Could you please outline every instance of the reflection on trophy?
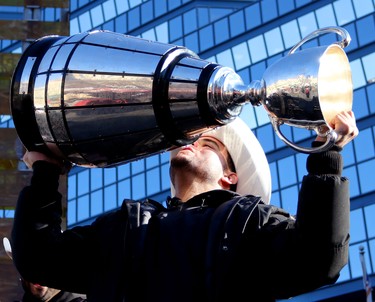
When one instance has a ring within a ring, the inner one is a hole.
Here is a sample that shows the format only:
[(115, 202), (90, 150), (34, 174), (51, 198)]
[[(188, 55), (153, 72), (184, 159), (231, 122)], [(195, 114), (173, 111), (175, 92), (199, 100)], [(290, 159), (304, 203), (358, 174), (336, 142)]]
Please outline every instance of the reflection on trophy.
[[(288, 55), (268, 68), (260, 81), (255, 81), (246, 86), (241, 79), (232, 69), (200, 59), (196, 54), (184, 47), (154, 42), (109, 31), (93, 31), (67, 37), (55, 36), (44, 37), (31, 44), (24, 52), (15, 70), (11, 87), (11, 108), (14, 122), (18, 135), (27, 149), (48, 152), (82, 166), (93, 167), (104, 167), (126, 162), (169, 150), (175, 147), (193, 143), (202, 133), (231, 122), (239, 115), (243, 106), (250, 103), (254, 106), (263, 105), (269, 116), (277, 134), (292, 148), (308, 153), (321, 151), (334, 143), (335, 133), (329, 126), (330, 119), (343, 110), (351, 110), (352, 90), (350, 67), (343, 48), (349, 43), (349, 36), (345, 30), (335, 27), (315, 32), (295, 46)], [(316, 131), (320, 135), (328, 135), (327, 143), (317, 150), (298, 147), (284, 137), (278, 127), (283, 123)], [(304, 42), (319, 34), (333, 31), (344, 37), (342, 43), (296, 51)]]

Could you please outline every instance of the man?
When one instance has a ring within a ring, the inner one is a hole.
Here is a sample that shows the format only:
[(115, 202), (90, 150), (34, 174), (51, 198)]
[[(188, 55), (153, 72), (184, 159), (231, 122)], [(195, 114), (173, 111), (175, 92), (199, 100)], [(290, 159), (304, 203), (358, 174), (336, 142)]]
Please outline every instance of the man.
[(56, 289), (29, 282), (21, 278), (22, 286), (24, 290), (24, 294), (21, 302), (82, 302), (86, 301), (84, 295), (77, 294)]
[[(170, 169), (173, 197), (168, 200), (168, 209), (153, 201), (140, 203), (125, 200), (120, 210), (105, 214), (89, 226), (78, 227), (62, 232), (60, 227), (61, 197), (57, 191), (59, 174), (63, 165), (60, 161), (36, 152), (27, 152), (24, 157), (25, 163), (34, 170), (31, 185), (21, 191), (17, 205), (12, 236), (15, 263), (22, 275), (30, 280), (66, 290), (85, 293), (89, 301), (151, 301), (155, 302), (228, 301), (273, 301), (298, 295), (335, 282), (341, 269), (347, 263), (349, 238), (349, 181), (341, 176), (342, 160), (339, 151), (358, 134), (353, 112), (343, 112), (336, 117), (331, 126), (338, 134), (337, 144), (329, 151), (309, 155), (307, 161), (308, 174), (302, 181), (296, 217), (268, 204), (270, 196), (270, 181), (264, 153), (260, 152), (259, 144), (249, 129), (237, 118), (234, 122), (201, 136), (195, 143), (172, 152)], [(314, 144), (319, 144), (325, 139), (319, 137)]]
[[(21, 283), (24, 293), (21, 301), (24, 302), (81, 302), (86, 301), (84, 295), (67, 292), (38, 284), (33, 283), (26, 280), (22, 278), (20, 278)], [(11, 260), (13, 259), (11, 245), (9, 240), (7, 237), (3, 237), (3, 243), (4, 249)]]

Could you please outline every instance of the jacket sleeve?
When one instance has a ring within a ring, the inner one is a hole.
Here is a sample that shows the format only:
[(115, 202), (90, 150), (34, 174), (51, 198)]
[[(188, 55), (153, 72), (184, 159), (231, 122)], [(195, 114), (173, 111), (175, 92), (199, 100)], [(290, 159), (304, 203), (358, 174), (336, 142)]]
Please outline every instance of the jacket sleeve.
[[(30, 185), (26, 187), (20, 192), (16, 208), (12, 233), (12, 250), (14, 263), (21, 275), (27, 280), (56, 288), (61, 288), (76, 292), (84, 292), (86, 284), (84, 285), (85, 275), (90, 273), (90, 261), (93, 250), (90, 241), (91, 228), (83, 227), (62, 233), (61, 224), (62, 206), (61, 201), (62, 197), (58, 190), (60, 169), (56, 166), (44, 161), (36, 161), (33, 166), (33, 174)], [(82, 286), (76, 287), (78, 279)], [(73, 275), (74, 270), (80, 272)]]
[[(303, 179), (300, 190), (296, 217), (282, 215), (272, 207), (264, 207), (264, 213), (259, 214), (259, 217), (268, 217), (257, 233), (248, 240), (247, 254), (259, 257), (264, 261), (253, 261), (248, 270), (255, 266), (260, 273), (254, 280), (264, 290), (273, 293), (275, 299), (284, 299), (314, 290), (322, 286), (335, 283), (342, 268), (346, 265), (348, 260), (350, 207), (348, 179), (341, 176), (342, 168), (342, 158), (337, 147), (333, 147), (333, 149), (322, 153), (310, 154), (307, 160), (307, 169), (308, 173)], [(262, 213), (262, 206), (258, 209)]]

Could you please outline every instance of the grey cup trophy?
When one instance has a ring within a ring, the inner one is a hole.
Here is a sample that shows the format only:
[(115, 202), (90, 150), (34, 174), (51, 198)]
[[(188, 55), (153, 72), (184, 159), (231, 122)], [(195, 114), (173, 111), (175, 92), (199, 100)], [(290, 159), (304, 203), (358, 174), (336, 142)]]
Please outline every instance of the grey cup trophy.
[[(196, 54), (184, 47), (155, 42), (108, 31), (93, 31), (67, 37), (49, 36), (36, 40), (23, 53), (12, 78), (10, 102), (13, 119), (18, 134), (26, 149), (52, 153), (77, 165), (89, 167), (105, 167), (123, 163), (192, 143), (203, 133), (231, 122), (239, 115), (243, 106), (250, 103), (254, 106), (263, 105), (269, 115), (276, 132), (292, 148), (307, 153), (323, 151), (335, 142), (334, 131), (329, 128), (329, 118), (336, 112), (351, 109), (352, 89), (349, 63), (343, 49), (348, 42), (310, 49), (295, 51), (305, 40), (301, 41), (290, 54), (267, 69), (262, 80), (253, 82), (246, 86), (241, 78), (232, 69), (200, 59)], [(318, 149), (306, 149), (298, 147), (283, 137), (278, 126), (283, 123), (318, 131), (318, 135), (330, 136), (326, 144)], [(344, 41), (349, 41), (349, 35), (341, 28), (329, 28), (320, 32), (334, 32), (344, 36)], [(328, 60), (331, 65), (327, 68), (323, 60)]]

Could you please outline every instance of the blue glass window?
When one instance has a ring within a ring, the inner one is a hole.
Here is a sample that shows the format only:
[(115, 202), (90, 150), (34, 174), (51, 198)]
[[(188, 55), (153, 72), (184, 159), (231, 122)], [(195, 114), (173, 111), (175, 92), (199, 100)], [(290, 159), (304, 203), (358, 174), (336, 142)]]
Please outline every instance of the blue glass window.
[(248, 44), (250, 52), (251, 57), (251, 61), (254, 63), (265, 59), (267, 56), (266, 47), (263, 39), (263, 35), (260, 35), (258, 36), (248, 40)]
[(209, 48), (213, 47), (214, 43), (213, 34), (213, 29), (211, 25), (201, 29), (199, 32), (199, 38), (201, 52)]
[(139, 175), (133, 176), (132, 181), (132, 197), (134, 200), (138, 200), (142, 199), (146, 196), (145, 181), (145, 177), (144, 173), (143, 173)]
[(77, 217), (76, 213), (77, 209), (77, 203), (76, 199), (72, 199), (74, 200), (70, 200), (67, 204), (67, 222), (68, 224), (72, 224), (77, 222)]
[(370, 83), (375, 82), (375, 52), (373, 53), (372, 53), (363, 57), (362, 59), (363, 65), (365, 72), (367, 82)]
[(273, 150), (275, 146), (274, 147), (273, 134), (273, 130), (270, 124), (258, 128), (256, 129), (257, 137), (265, 152), (268, 152)]
[(159, 174), (160, 169), (158, 168), (154, 168), (154, 169), (147, 171), (146, 175), (147, 179), (147, 195), (151, 195), (160, 192), (160, 172)]
[(338, 0), (333, 3), (336, 16), (337, 17), (338, 25), (341, 26), (348, 23), (353, 21), (355, 18), (354, 12), (351, 0)]
[(141, 160), (136, 160), (132, 162), (131, 161), (132, 174), (136, 174), (144, 171), (145, 168), (144, 159), (139, 159)]
[[(169, 163), (165, 164), (164, 163), (161, 167), (161, 171), (162, 181), (161, 186), (162, 184), (162, 190), (166, 190), (170, 188), (170, 182), (169, 167)], [(168, 157), (169, 159), (169, 156)]]
[(277, 18), (277, 4), (275, 0), (262, 0), (261, 3), (262, 16), (263, 20), (264, 23), (273, 19)]
[(312, 1), (313, 0), (296, 0), (296, 7), (300, 7)]
[(130, 7), (134, 7), (141, 4), (142, 2), (142, 0), (129, 0), (130, 6)]
[(91, 171), (90, 184), (90, 189), (93, 190), (100, 188), (103, 186), (103, 169), (99, 168), (94, 168), (89, 171)]
[(103, 190), (97, 190), (99, 191), (95, 191), (90, 194), (90, 201), (91, 215), (89, 216), (95, 216), (99, 215), (103, 213)]
[(115, 30), (114, 20), (111, 20), (107, 22), (102, 25), (102, 29), (104, 30), (113, 31)]
[(281, 190), (281, 202), (282, 208), (286, 210), (288, 212), (293, 215), (295, 215), (297, 211), (298, 191), (298, 187), (296, 186), (292, 186), (292, 187), (285, 189)]
[(317, 25), (315, 17), (315, 15), (313, 12), (302, 16), (299, 19), (298, 17), (298, 22), (302, 37), (306, 37), (309, 34), (314, 31), (318, 28)]
[(115, 18), (115, 31), (121, 33), (126, 33), (127, 31), (127, 15), (125, 14), (123, 14)]
[(214, 23), (215, 41), (216, 44), (218, 44), (225, 41), (229, 39), (229, 32), (228, 19), (226, 18), (223, 19), (218, 21)]
[(155, 167), (159, 165), (159, 156), (157, 155), (152, 156), (148, 157), (145, 159), (146, 163), (146, 169), (149, 169)]
[(270, 203), (275, 206), (280, 207), (281, 207), (280, 194), (280, 192), (273, 192), (271, 198)]
[[(278, 173), (277, 166), (276, 162), (271, 162), (273, 163), (269, 163), (270, 170), (271, 174), (272, 184), (272, 191), (278, 190), (279, 188), (279, 183), (278, 178), (279, 174)], [(273, 196), (271, 199), (271, 203), (273, 204)]]
[(375, 218), (374, 220), (375, 214), (375, 204), (374, 204), (364, 208), (365, 214), (366, 223), (368, 235), (370, 237), (375, 237)]
[(142, 24), (143, 24), (150, 21), (154, 18), (153, 14), (153, 10), (152, 7), (153, 1), (150, 1), (143, 3), (141, 7), (141, 16)]
[(93, 24), (94, 27), (101, 25), (104, 21), (102, 6), (100, 5), (95, 7), (90, 11)]
[(78, 193), (78, 195), (82, 195), (88, 193), (89, 187), (89, 170), (84, 170), (80, 172), (79, 172), (77, 176), (78, 176), (78, 183), (79, 185), (77, 189)]
[(232, 11), (231, 9), (219, 8), (210, 8), (209, 11), (210, 22), (212, 22), (221, 18), (227, 15)]
[[(311, 137), (311, 131), (308, 130), (303, 128), (296, 127), (292, 127), (293, 139), (296, 142), (306, 139), (310, 137)], [(307, 147), (310, 147), (310, 142), (307, 142)]]
[(281, 26), (281, 30), (285, 47), (286, 48), (290, 48), (297, 44), (301, 39), (299, 30), (298, 25), (296, 20), (289, 21), (291, 22), (286, 23)]
[(198, 8), (198, 26), (201, 27), (202, 27), (208, 24), (209, 22), (209, 10), (206, 8)]
[(366, 239), (365, 226), (363, 217), (362, 208), (358, 209), (357, 209), (350, 212), (350, 222), (351, 220), (350, 226), (351, 242), (353, 243), (365, 240)]
[(184, 45), (189, 49), (197, 53), (199, 52), (198, 37), (198, 33), (196, 32), (193, 33), (186, 36), (185, 37), (185, 41)]
[(345, 146), (341, 152), (342, 155), (344, 160), (344, 163), (346, 166), (354, 164), (355, 162), (354, 150), (352, 149), (354, 148), (353, 141)]
[(135, 8), (129, 11), (128, 14), (128, 30), (132, 30), (140, 26), (140, 9), (139, 7), (135, 7)]
[(90, 204), (89, 196), (87, 195), (81, 196), (83, 197), (78, 198), (77, 209), (77, 220), (84, 220), (89, 218), (90, 216), (89, 210)]
[(360, 194), (359, 183), (357, 172), (357, 171), (354, 166), (347, 168), (342, 169), (344, 170), (343, 171), (342, 175), (346, 177), (350, 180), (350, 196), (353, 197), (357, 196)]
[(261, 16), (259, 3), (257, 3), (255, 4), (250, 6), (245, 9), (245, 15), (246, 29), (248, 30), (258, 26), (261, 25)]
[(296, 183), (297, 182), (297, 178), (295, 164), (294, 156), (290, 156), (280, 160), (277, 162), (280, 175), (281, 175), (280, 180), (280, 186), (283, 187), (289, 186)]
[(67, 198), (70, 199), (75, 198), (77, 195), (77, 175), (75, 174), (68, 176), (68, 194)]
[(291, 11), (294, 9), (294, 0), (278, 0), (278, 6), (279, 14), (282, 15)]
[(374, 41), (375, 39), (374, 35), (373, 34), (375, 31), (375, 27), (373, 14), (363, 19), (357, 21), (357, 28), (359, 44), (362, 46), (370, 43)]
[(89, 31), (92, 27), (91, 21), (90, 17), (89, 12), (86, 12), (84, 13), (78, 17), (79, 21), (79, 27), (81, 32)]
[(121, 181), (118, 184), (118, 204), (121, 204), (124, 199), (127, 198), (131, 198), (132, 193), (131, 195), (130, 179), (125, 179), (127, 180)]
[(245, 31), (245, 25), (243, 9), (231, 15), (230, 16), (229, 18), (230, 28), (231, 37), (237, 36)]
[(363, 129), (353, 142), (355, 146), (356, 150), (360, 150), (360, 152), (357, 152), (357, 161), (361, 161), (375, 157), (375, 144), (373, 135), (371, 127), (366, 129)]
[[(369, 177), (369, 175), (373, 175), (373, 174), (375, 170), (375, 160), (372, 160), (368, 161), (358, 165), (359, 177), (360, 181), (361, 193), (364, 194), (375, 190), (375, 182), (373, 177)], [(374, 143), (372, 140), (372, 144)]]
[(171, 10), (176, 8), (180, 6), (181, 4), (181, 0), (168, 0), (168, 9)]
[(116, 12), (115, 5), (113, 0), (108, 0), (102, 3), (103, 7), (104, 17), (107, 22), (109, 20), (116, 17)]
[(43, 21), (47, 21), (51, 22), (55, 21), (56, 17), (55, 19), (55, 9), (53, 8), (45, 8), (43, 11)]
[(154, 2), (154, 6), (155, 14), (156, 17), (166, 13), (167, 11), (167, 1), (152, 1)]
[(218, 53), (216, 57), (217, 57), (217, 62), (223, 66), (229, 67), (233, 69), (234, 69), (234, 64), (232, 55), (230, 50), (225, 50), (225, 51)]
[(258, 126), (264, 125), (270, 123), (270, 120), (268, 115), (266, 111), (262, 106), (259, 106), (255, 108), (256, 117), (257, 117)]
[(111, 183), (113, 183), (117, 181), (117, 174), (116, 176), (117, 169), (114, 167), (110, 167), (112, 168), (105, 168), (104, 171), (104, 184), (107, 185)]
[(329, 5), (323, 6), (323, 7), (316, 10), (315, 12), (319, 28), (328, 27), (335, 25), (336, 25), (336, 20), (332, 5), (330, 3)]
[(234, 47), (233, 46), (232, 51), (235, 65), (235, 69), (237, 70), (242, 69), (250, 65), (251, 64), (248, 47), (246, 42), (244, 42)]
[(79, 33), (80, 31), (79, 29), (78, 18), (73, 18), (75, 19), (71, 19), (69, 23), (70, 34), (73, 35)]
[(363, 68), (362, 67), (361, 60), (359, 59), (352, 61), (350, 63), (351, 72), (352, 70), (352, 75), (353, 89), (355, 89), (366, 85), (366, 81)]
[(278, 27), (276, 28), (264, 33), (264, 35), (269, 56), (271, 56), (283, 51), (284, 49), (283, 42), (281, 36), (280, 30)]
[[(237, 74), (240, 76), (244, 83), (246, 85), (250, 83), (249, 72), (249, 68), (245, 68), (245, 69), (238, 70), (237, 63), (235, 62), (236, 66)], [(235, 60), (238, 60), (235, 58), (236, 54), (233, 53), (234, 57)], [(245, 106), (248, 107), (250, 106)]]
[(353, 1), (354, 8), (357, 19), (358, 18), (362, 17), (374, 11), (374, 3), (370, 0), (362, 0), (360, 1)]
[(157, 41), (165, 43), (167, 43), (171, 40), (169, 40), (168, 30), (168, 26), (167, 22), (166, 22), (156, 27), (156, 33)]
[[(371, 113), (374, 113), (375, 111), (375, 84), (372, 84), (366, 87), (367, 91), (368, 100), (370, 108)], [(375, 80), (374, 81), (375, 83)]]
[(105, 211), (109, 211), (114, 209), (117, 208), (118, 204), (117, 203), (117, 188), (115, 184), (104, 188), (104, 209)]
[(354, 91), (353, 96), (353, 106), (352, 104), (353, 109), (352, 109), (355, 114), (355, 116), (357, 120), (368, 115), (369, 113), (369, 109), (366, 96), (365, 90), (366, 89), (362, 88)]
[(308, 156), (307, 154), (299, 153), (298, 152), (295, 156), (296, 161), (297, 165), (297, 177), (299, 182), (301, 182), (303, 178), (307, 173), (306, 165), (306, 161)]
[(115, 0), (117, 11), (118, 14), (120, 14), (124, 13), (129, 10), (128, 1), (120, 0)]
[(182, 37), (183, 33), (182, 28), (182, 18), (183, 17), (179, 16), (169, 21), (169, 36), (171, 41), (173, 41), (181, 37)]
[(156, 41), (157, 40), (156, 37), (155, 33), (154, 28), (151, 29), (142, 33), (141, 36), (143, 39), (147, 39), (152, 41)]
[(130, 164), (124, 164), (117, 167), (118, 178), (121, 179), (126, 178), (130, 176)]
[(197, 29), (197, 12), (195, 9), (187, 12), (183, 15), (184, 25), (184, 30), (185, 34), (187, 34)]

